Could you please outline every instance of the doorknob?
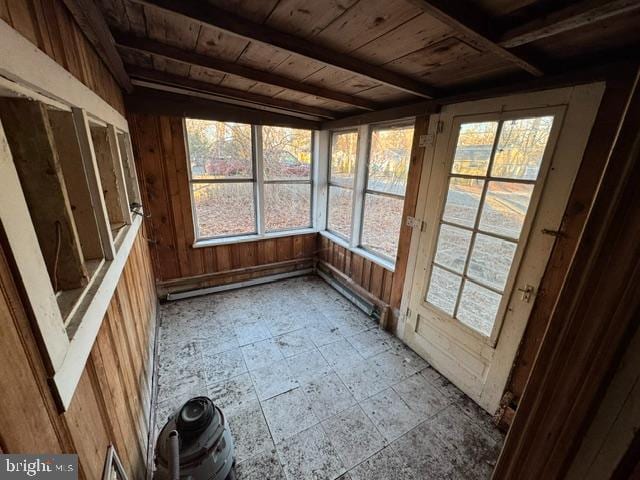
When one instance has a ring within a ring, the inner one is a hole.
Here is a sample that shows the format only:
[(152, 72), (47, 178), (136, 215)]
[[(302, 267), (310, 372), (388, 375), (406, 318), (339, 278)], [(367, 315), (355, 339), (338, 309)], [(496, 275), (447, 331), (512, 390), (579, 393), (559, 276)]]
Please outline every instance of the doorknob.
[(526, 284), (524, 288), (517, 288), (518, 291), (522, 293), (521, 298), (521, 300), (527, 303), (529, 303), (533, 295), (534, 291), (534, 287), (531, 285)]

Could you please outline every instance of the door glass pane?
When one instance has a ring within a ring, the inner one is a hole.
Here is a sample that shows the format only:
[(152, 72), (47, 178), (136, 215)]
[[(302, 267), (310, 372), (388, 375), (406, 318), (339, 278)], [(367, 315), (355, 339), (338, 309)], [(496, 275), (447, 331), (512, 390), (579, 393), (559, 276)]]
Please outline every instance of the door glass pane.
[(458, 138), (451, 173), (458, 174), (484, 176), (486, 175), (498, 126), (498, 122), (494, 121), (487, 122), (465, 123), (461, 124)]
[(372, 194), (365, 194), (365, 204), (362, 228), (362, 236), (361, 245), (366, 248), (391, 259), (395, 261), (396, 254), (401, 225), (403, 205), (403, 199), (395, 198)]
[(264, 178), (267, 180), (310, 179), (311, 173), (311, 143), (312, 134), (311, 130), (305, 130), (281, 127), (263, 126), (262, 131)]
[(252, 153), (251, 126), (246, 124), (192, 119), (185, 119), (192, 179), (244, 178), (252, 178)]
[(429, 288), (426, 300), (450, 315), (453, 315), (454, 310), (462, 278), (433, 265)]
[(502, 128), (492, 168), (491, 176), (535, 180), (538, 174), (553, 122), (553, 116), (547, 116), (504, 121)]
[(470, 231), (443, 224), (440, 228), (436, 253), (435, 258), (435, 262), (443, 266), (458, 272), (463, 273), (472, 234)]
[(480, 180), (461, 178), (454, 178), (450, 179), (446, 202), (443, 215), (443, 220), (463, 226), (472, 227), (474, 226), (481, 197), (484, 181)]
[(193, 198), (195, 209), (199, 238), (256, 233), (253, 183), (246, 182), (244, 183), (220, 183), (208, 184), (196, 183), (192, 184)]
[(276, 183), (276, 184), (264, 184), (264, 199), (265, 227), (266, 231), (274, 231), (310, 227), (311, 223), (310, 212), (311, 184), (288, 184)]
[(342, 186), (353, 188), (356, 164), (357, 146), (358, 136), (357, 132), (344, 132), (340, 133), (334, 133), (332, 136), (330, 173), (330, 183), (336, 184)]
[(407, 177), (410, 159), (413, 136), (413, 126), (408, 127), (377, 129), (373, 130), (371, 137), (371, 147), (368, 168), (368, 179), (367, 188), (370, 190), (405, 195)]
[(479, 227), (482, 230), (516, 239), (519, 237), (532, 194), (534, 186), (533, 184), (528, 184), (504, 182), (493, 182), (489, 182), (485, 199), (482, 210)]
[(340, 235), (345, 238), (350, 238), (351, 230), (352, 206), (352, 190), (330, 185), (329, 190), (328, 210), (327, 229)]
[(475, 239), (468, 270), (469, 276), (483, 284), (487, 285), (500, 290), (504, 289), (507, 278), (517, 246), (516, 243), (481, 234), (477, 234)]
[(492, 329), (497, 313), (502, 296), (492, 291), (468, 281), (466, 281), (464, 285), (457, 313), (457, 317), (461, 322), (487, 336), (491, 334)]

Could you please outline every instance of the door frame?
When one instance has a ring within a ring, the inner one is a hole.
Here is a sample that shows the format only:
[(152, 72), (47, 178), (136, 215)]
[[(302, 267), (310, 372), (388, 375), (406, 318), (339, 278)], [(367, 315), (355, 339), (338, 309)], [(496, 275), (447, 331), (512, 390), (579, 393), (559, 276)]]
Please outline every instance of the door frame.
[[(553, 162), (546, 176), (544, 191), (550, 189), (558, 193), (554, 198), (542, 195), (532, 222), (532, 229), (560, 230), (561, 225), (568, 199), (575, 180), (605, 87), (604, 81), (592, 84), (464, 102), (445, 106), (439, 114), (432, 115), (429, 123), (428, 138), (432, 139), (425, 150), (415, 217), (421, 221), (427, 206), (428, 187), (433, 175), (436, 158), (438, 135), (443, 119), (449, 119), (449, 128), (455, 115), (475, 115), (493, 112), (499, 113), (536, 108), (566, 106), (564, 117), (553, 156)], [(493, 348), (488, 341), (482, 348), (491, 350), (483, 353), (492, 357), (482, 391), (478, 393), (461, 388), (486, 410), (493, 413), (497, 410), (510, 373), (517, 350), (525, 330), (529, 315), (522, 319), (505, 318), (500, 328), (500, 334)], [(412, 233), (397, 332), (401, 340), (406, 340), (407, 317), (415, 284), (417, 259), (420, 249), (421, 229), (416, 228)], [(556, 238), (548, 235), (538, 235), (526, 240), (528, 248), (552, 249)], [(528, 273), (542, 278), (547, 262), (543, 264), (520, 265), (520, 270), (526, 269)], [(441, 135), (440, 140), (449, 142), (449, 136)], [(545, 220), (543, 226), (540, 219), (543, 210)], [(541, 290), (545, 287), (540, 284), (537, 290)], [(534, 298), (529, 313), (535, 303)], [(567, 176), (572, 180), (566, 183)]]

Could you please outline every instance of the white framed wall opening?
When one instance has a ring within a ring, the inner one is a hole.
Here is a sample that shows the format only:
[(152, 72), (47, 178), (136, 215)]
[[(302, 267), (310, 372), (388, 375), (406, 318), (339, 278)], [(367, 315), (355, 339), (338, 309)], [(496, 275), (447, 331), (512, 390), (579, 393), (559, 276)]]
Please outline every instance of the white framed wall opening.
[(388, 269), (394, 270), (400, 232), (414, 130), (414, 121), (405, 119), (391, 123), (361, 126), (357, 129), (334, 131), (330, 133), (327, 173), (326, 228), (321, 232), (343, 246), (357, 252)]
[(313, 231), (313, 131), (286, 127), (266, 126), (186, 118), (185, 125), (188, 168), (195, 236), (195, 247), (252, 240), (260, 238)]

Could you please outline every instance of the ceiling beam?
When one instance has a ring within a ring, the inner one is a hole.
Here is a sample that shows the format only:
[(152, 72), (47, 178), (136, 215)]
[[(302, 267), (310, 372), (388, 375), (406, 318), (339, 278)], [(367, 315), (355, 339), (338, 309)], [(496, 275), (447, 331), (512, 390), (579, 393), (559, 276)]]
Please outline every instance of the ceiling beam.
[(213, 27), (253, 42), (263, 43), (318, 62), (350, 72), (399, 90), (426, 98), (433, 98), (439, 94), (436, 89), (411, 78), (371, 64), (348, 55), (314, 43), (302, 38), (294, 36), (248, 20), (207, 3), (196, 0), (134, 0), (135, 2), (153, 6), (170, 13), (180, 15), (207, 26)]
[(62, 0), (72, 15), (74, 19), (86, 37), (96, 50), (98, 54), (114, 77), (117, 82), (126, 92), (130, 93), (133, 88), (130, 80), (126, 72), (121, 58), (115, 46), (115, 42), (107, 24), (101, 12), (94, 1), (90, 0)]
[(586, 0), (538, 17), (531, 21), (508, 30), (501, 36), (500, 45), (506, 48), (516, 47), (572, 30), (615, 16), (629, 13), (640, 8), (640, 0)]
[(491, 19), (470, 2), (458, 0), (409, 0), (413, 4), (422, 9), (422, 11), (435, 18), (459, 33), (482, 49), (502, 58), (535, 76), (543, 76), (543, 71), (523, 58), (509, 51), (494, 40), (490, 30)]
[(320, 122), (303, 119), (298, 117), (222, 103), (203, 98), (144, 88), (136, 88), (134, 94), (125, 96), (125, 105), (128, 111), (161, 115), (168, 115), (186, 118), (193, 118), (264, 125), (281, 126), (309, 129), (320, 129)]
[(322, 117), (331, 120), (337, 116), (329, 110), (317, 107), (296, 103), (288, 100), (270, 97), (251, 92), (227, 87), (159, 71), (127, 65), (127, 71), (133, 79), (139, 79), (158, 84), (178, 87), (207, 93), (220, 98), (224, 103), (225, 99), (230, 99), (237, 104), (251, 107), (254, 105), (258, 105), (287, 114), (304, 114), (304, 116)]
[(424, 100), (415, 103), (393, 107), (381, 110), (359, 114), (323, 122), (322, 127), (323, 130), (331, 130), (362, 125), (406, 118), (437, 113), (440, 107), (436, 100)]
[(380, 106), (368, 100), (322, 87), (303, 83), (290, 78), (227, 61), (221, 60), (205, 55), (194, 52), (188, 51), (146, 38), (136, 37), (132, 35), (114, 32), (115, 39), (118, 46), (156, 55), (190, 65), (195, 65), (224, 73), (238, 76), (255, 81), (323, 98), (367, 110), (374, 110)]

